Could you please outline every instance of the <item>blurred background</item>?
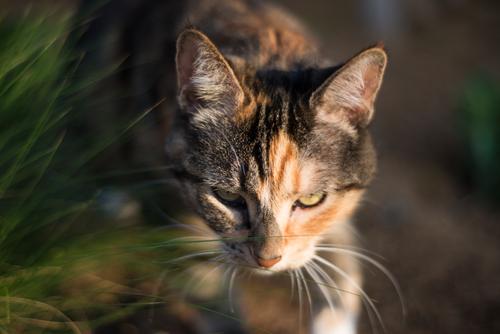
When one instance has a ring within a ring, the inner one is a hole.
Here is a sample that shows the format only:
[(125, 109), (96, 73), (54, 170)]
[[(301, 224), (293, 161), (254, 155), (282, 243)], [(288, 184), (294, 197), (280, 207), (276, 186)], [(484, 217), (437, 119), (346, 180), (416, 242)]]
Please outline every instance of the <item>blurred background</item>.
[[(186, 217), (178, 217), (157, 204), (173, 198), (157, 180), (163, 166), (141, 169), (107, 164), (111, 152), (148, 126), (148, 109), (124, 120), (122, 124), (108, 124), (93, 113), (110, 102), (92, 98), (92, 88), (114, 75), (117, 69), (99, 67), (83, 72), (79, 69), (87, 54), (75, 46), (76, 36), (87, 23), (99, 18), (78, 15), (79, 1), (0, 1), (0, 333), (182, 333), (211, 332), (240, 333), (242, 325), (238, 315), (227, 312), (227, 297), (196, 296), (188, 302), (179, 292), (196, 264), (171, 263), (174, 258), (190, 252), (193, 246), (176, 238), (183, 233), (168, 228)], [(408, 310), (405, 318), (391, 284), (381, 275), (366, 268), (366, 289), (375, 301), (390, 333), (500, 333), (500, 108), (500, 2), (493, 0), (312, 0), (306, 1), (280, 0), (276, 2), (300, 18), (321, 41), (325, 52), (340, 63), (374, 42), (383, 41), (390, 55), (385, 82), (379, 96), (372, 131), (379, 154), (379, 173), (355, 221), (364, 247), (379, 254), (401, 285)], [(99, 119), (98, 136), (79, 122), (89, 118)], [(359, 333), (373, 333), (364, 314)]]

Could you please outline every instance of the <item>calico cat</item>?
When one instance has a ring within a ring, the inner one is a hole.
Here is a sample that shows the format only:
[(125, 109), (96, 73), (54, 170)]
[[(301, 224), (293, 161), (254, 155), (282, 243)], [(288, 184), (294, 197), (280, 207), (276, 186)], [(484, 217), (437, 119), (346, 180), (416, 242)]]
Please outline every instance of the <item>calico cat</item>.
[[(368, 130), (374, 111), (374, 104), (387, 65), (387, 56), (382, 46), (367, 48), (343, 64), (333, 66), (319, 52), (316, 42), (296, 20), (279, 8), (264, 1), (243, 0), (163, 1), (125, 1), (107, 7), (112, 23), (102, 20), (99, 24), (113, 26), (106, 49), (98, 56), (116, 58), (126, 56), (126, 71), (119, 79), (130, 97), (120, 105), (119, 112), (132, 111), (165, 99), (155, 118), (162, 124), (160, 132), (148, 140), (151, 151), (140, 150), (138, 156), (158, 155), (158, 146), (163, 148), (186, 202), (221, 240), (219, 253), (227, 264), (258, 273), (252, 280), (270, 280), (283, 273), (290, 275), (299, 290), (306, 290), (309, 301), (301, 300), (302, 305), (311, 304), (311, 319), (304, 319), (304, 330), (311, 333), (355, 333), (362, 298), (369, 308), (374, 307), (361, 288), (362, 279), (356, 255), (350, 219), (375, 172), (376, 161)], [(158, 145), (161, 137), (166, 137), (166, 145)]]

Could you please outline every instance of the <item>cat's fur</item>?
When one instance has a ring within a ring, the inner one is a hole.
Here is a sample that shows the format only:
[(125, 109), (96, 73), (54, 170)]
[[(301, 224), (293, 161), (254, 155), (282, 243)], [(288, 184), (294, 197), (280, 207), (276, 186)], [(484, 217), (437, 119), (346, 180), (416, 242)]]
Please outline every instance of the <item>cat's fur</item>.
[[(383, 47), (377, 46), (363, 51), (344, 64), (333, 66), (319, 54), (317, 45), (301, 25), (282, 10), (263, 1), (241, 0), (199, 1), (149, 1), (133, 3), (124, 15), (126, 24), (117, 30), (125, 33), (127, 43), (122, 52), (127, 55), (129, 91), (146, 92), (138, 95), (147, 102), (134, 102), (135, 106), (151, 104), (165, 97), (162, 118), (165, 122), (167, 158), (174, 169), (185, 199), (211, 229), (222, 239), (225, 261), (262, 272), (293, 272), (312, 276), (307, 280), (330, 282), (323, 274), (312, 267), (311, 262), (323, 267), (336, 282), (338, 291), (311, 284), (313, 312), (309, 328), (312, 333), (355, 333), (355, 324), (360, 308), (361, 276), (356, 260), (317, 251), (318, 244), (353, 245), (353, 236), (349, 220), (375, 170), (375, 156), (367, 127), (373, 115), (373, 105), (382, 81), (387, 59)], [(303, 208), (296, 205), (298, 198), (315, 193), (327, 194), (324, 201), (315, 207)], [(230, 206), (214, 194), (218, 189), (240, 195), (244, 200), (240, 206)], [(330, 270), (325, 261), (332, 263), (344, 272)], [(329, 307), (330, 300), (335, 305), (334, 313)], [(314, 257), (320, 253), (324, 262)]]

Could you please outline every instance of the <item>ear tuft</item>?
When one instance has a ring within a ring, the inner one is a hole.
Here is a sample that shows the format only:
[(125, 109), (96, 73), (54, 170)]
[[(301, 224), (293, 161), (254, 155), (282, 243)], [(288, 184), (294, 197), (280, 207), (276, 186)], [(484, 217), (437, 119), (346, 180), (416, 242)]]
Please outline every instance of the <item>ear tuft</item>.
[(179, 102), (182, 108), (192, 107), (196, 108), (201, 107), (216, 109), (222, 112), (232, 112), (243, 102), (243, 91), (231, 67), (213, 43), (204, 34), (197, 30), (193, 29), (187, 29), (180, 34), (177, 40), (177, 51), (176, 60)]
[(320, 121), (329, 122), (338, 122), (347, 123), (348, 126), (358, 128), (368, 125), (373, 115), (375, 100), (381, 85), (387, 62), (387, 55), (382, 46), (378, 45), (362, 52), (350, 60), (328, 78), (312, 95), (310, 101), (311, 106), (316, 112), (316, 116)]

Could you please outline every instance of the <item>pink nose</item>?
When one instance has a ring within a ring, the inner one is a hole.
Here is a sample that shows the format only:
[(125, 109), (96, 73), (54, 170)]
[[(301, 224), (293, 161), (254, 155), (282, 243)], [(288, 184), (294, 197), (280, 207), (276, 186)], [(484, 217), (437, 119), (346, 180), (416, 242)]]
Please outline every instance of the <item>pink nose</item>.
[(257, 257), (257, 261), (260, 266), (265, 268), (269, 268), (271, 267), (280, 261), (282, 257), (280, 256), (277, 257), (269, 259), (265, 259), (263, 258)]

